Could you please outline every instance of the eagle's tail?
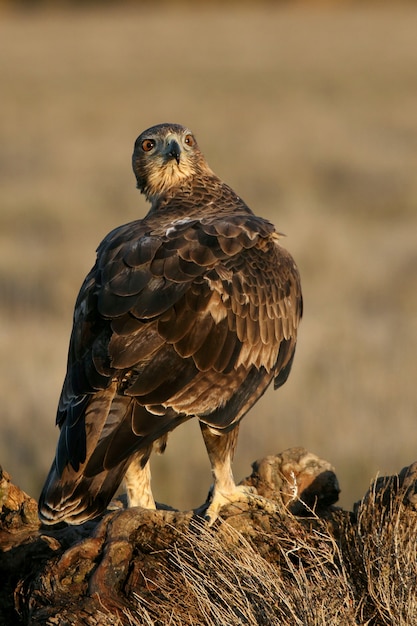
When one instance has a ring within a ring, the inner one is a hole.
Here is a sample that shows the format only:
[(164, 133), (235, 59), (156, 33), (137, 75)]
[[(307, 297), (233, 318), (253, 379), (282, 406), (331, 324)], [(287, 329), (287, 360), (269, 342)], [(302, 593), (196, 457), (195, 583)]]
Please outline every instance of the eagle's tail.
[(77, 474), (72, 467), (66, 467), (60, 477), (54, 460), (39, 499), (39, 517), (44, 524), (55, 524), (61, 522), (65, 522), (69, 524), (80, 524), (97, 516), (106, 509), (112, 498), (126, 471), (129, 459), (114, 467), (93, 476), (86, 476), (82, 473)]
[(75, 398), (72, 403), (68, 403), (65, 416), (61, 424), (61, 430), (55, 457), (40, 496), (38, 509), (41, 521), (46, 524), (55, 524), (59, 522), (66, 522), (70, 524), (80, 524), (97, 516), (105, 510), (122, 480), (131, 459), (126, 455), (110, 465), (98, 464), (94, 471), (89, 471), (89, 461), (99, 441), (108, 437), (111, 433), (113, 422), (130, 421), (133, 401), (129, 398), (117, 398), (115, 384), (90, 396)]

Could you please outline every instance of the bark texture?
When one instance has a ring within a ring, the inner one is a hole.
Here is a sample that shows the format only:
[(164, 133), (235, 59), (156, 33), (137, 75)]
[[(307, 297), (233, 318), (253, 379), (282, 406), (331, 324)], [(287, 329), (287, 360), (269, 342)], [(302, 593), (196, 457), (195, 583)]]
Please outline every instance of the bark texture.
[[(308, 562), (310, 552), (317, 554), (334, 539), (337, 544), (352, 549), (351, 538), (356, 516), (333, 506), (340, 490), (332, 466), (301, 448), (295, 448), (253, 463), (253, 473), (242, 482), (253, 487), (277, 506), (274, 514), (261, 509), (232, 505), (222, 510), (222, 519), (211, 529), (195, 511), (181, 512), (164, 509), (153, 511), (136, 508), (112, 510), (97, 520), (78, 526), (41, 527), (37, 515), (37, 503), (12, 483), (5, 471), (0, 474), (0, 572), (2, 583), (0, 590), (0, 624), (88, 625), (121, 624), (201, 624), (218, 623), (213, 611), (218, 610), (219, 599), (227, 597), (229, 563), (237, 584), (243, 589), (255, 623), (273, 623), (267, 612), (274, 609), (275, 614), (284, 609), (272, 606), (263, 593), (249, 591), (256, 574), (244, 579), (247, 567), (272, 567), (284, 580), (290, 575), (294, 578), (293, 566)], [(404, 486), (404, 503), (414, 510), (416, 468), (412, 465), (396, 477), (377, 481), (364, 500), (381, 491), (380, 505), (387, 506), (389, 494), (394, 495)], [(239, 623), (239, 614), (245, 609), (237, 607), (234, 611), (237, 620), (225, 619), (224, 623)], [(336, 565), (327, 557), (324, 568), (331, 573)], [(216, 609), (209, 608), (211, 595), (215, 600)], [(222, 582), (213, 584), (223, 572)], [(220, 595), (217, 587), (224, 585)]]

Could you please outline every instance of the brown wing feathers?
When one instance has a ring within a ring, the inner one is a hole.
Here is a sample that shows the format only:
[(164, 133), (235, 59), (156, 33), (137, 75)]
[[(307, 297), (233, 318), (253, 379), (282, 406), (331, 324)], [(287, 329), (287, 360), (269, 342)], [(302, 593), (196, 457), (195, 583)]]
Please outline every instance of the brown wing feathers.
[[(145, 235), (145, 252), (138, 243), (135, 227), (143, 228), (141, 223), (133, 223), (129, 229), (131, 240), (122, 242), (115, 254), (112, 239), (102, 249), (97, 262), (96, 281), (89, 289), (98, 290), (98, 309), (104, 320), (100, 333), (94, 337), (89, 350), (84, 346), (84, 357), (74, 365), (78, 376), (74, 386), (80, 391), (93, 393), (98, 383), (104, 387), (117, 377), (124, 395), (136, 398), (139, 403), (146, 406), (170, 404), (169, 399), (182, 392), (190, 396), (189, 401), (178, 403), (189, 413), (200, 415), (197, 386), (205, 390), (204, 377), (199, 377), (194, 386), (190, 384), (199, 373), (212, 370), (224, 375), (235, 371), (237, 366), (273, 369), (275, 364), (284, 367), (296, 342), (287, 341), (277, 361), (280, 341), (291, 336), (292, 323), (283, 318), (279, 300), (290, 287), (277, 285), (270, 268), (261, 277), (257, 270), (263, 252), (256, 247), (257, 240), (268, 238), (272, 228), (270, 224), (252, 216), (243, 215), (229, 223), (225, 220), (202, 223), (195, 220), (170, 227), (165, 238)], [(244, 378), (240, 375), (229, 381), (226, 397), (235, 393)], [(154, 430), (159, 433), (170, 425), (155, 421)], [(267, 293), (274, 295), (274, 305), (267, 306)], [(236, 416), (229, 414), (223, 418), (228, 425)], [(121, 237), (117, 230), (113, 235), (117, 245)], [(180, 261), (187, 263), (187, 274), (181, 266)], [(276, 245), (270, 241), (269, 245), (275, 253)], [(105, 441), (107, 436), (105, 431), (100, 438)], [(210, 309), (213, 300), (216, 314)]]

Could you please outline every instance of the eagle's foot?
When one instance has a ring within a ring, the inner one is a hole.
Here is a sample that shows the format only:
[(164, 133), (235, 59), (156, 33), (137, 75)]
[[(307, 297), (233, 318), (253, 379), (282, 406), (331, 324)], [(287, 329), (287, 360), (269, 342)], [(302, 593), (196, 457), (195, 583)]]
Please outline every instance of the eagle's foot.
[(266, 498), (257, 494), (256, 489), (252, 487), (241, 485), (237, 485), (232, 492), (225, 493), (215, 489), (212, 494), (211, 500), (203, 516), (211, 527), (217, 519), (222, 508), (225, 506), (233, 504), (238, 509), (241, 504), (240, 510), (255, 509), (261, 509), (270, 514), (274, 514), (278, 511), (275, 504)]

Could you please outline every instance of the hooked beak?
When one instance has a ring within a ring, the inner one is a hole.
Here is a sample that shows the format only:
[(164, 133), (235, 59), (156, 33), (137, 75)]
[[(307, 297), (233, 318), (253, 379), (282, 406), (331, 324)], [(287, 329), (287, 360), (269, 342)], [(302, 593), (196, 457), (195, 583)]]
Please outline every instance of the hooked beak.
[(168, 158), (175, 159), (178, 165), (180, 163), (180, 159), (181, 151), (180, 147), (176, 140), (172, 139), (168, 144), (166, 154)]

